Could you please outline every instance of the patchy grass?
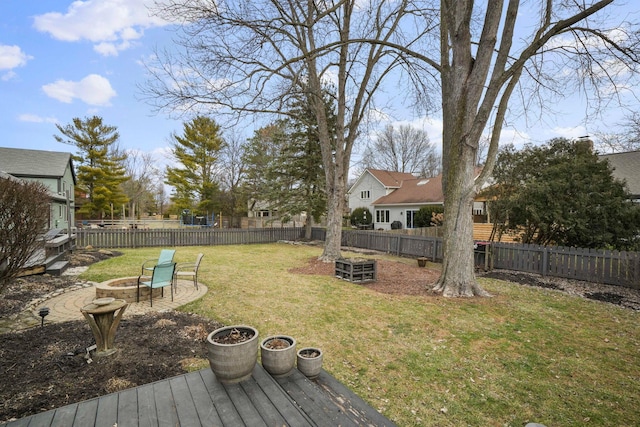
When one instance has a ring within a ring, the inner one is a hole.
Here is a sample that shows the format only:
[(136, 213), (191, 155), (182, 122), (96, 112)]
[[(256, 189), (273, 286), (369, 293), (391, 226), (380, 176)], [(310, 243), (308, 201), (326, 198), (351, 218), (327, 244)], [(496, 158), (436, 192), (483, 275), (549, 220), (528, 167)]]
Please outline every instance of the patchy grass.
[[(497, 280), (481, 279), (481, 284), (496, 297), (488, 299), (451, 299), (381, 294), (329, 276), (294, 274), (289, 269), (302, 266), (322, 252), (320, 248), (282, 244), (178, 248), (175, 261), (193, 261), (199, 252), (205, 252), (200, 277), (210, 290), (203, 298), (182, 308), (228, 324), (243, 323), (256, 327), (261, 335), (286, 334), (296, 337), (299, 346), (319, 346), (325, 351), (324, 368), (400, 426), (520, 426), (533, 421), (550, 426), (598, 425), (607, 426), (636, 425), (640, 417), (640, 370), (640, 313), (550, 290), (523, 287)], [(82, 278), (99, 281), (116, 276), (138, 275), (143, 260), (157, 257), (159, 248), (122, 251), (126, 254), (94, 265)]]

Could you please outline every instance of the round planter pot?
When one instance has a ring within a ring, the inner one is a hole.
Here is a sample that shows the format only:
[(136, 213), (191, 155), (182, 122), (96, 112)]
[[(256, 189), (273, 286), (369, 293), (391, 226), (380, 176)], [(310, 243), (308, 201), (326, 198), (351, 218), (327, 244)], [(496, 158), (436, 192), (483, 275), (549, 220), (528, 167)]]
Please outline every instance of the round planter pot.
[(296, 360), (296, 340), (290, 336), (280, 335), (276, 335), (265, 338), (260, 345), (262, 366), (270, 374), (275, 377), (282, 377), (288, 375), (294, 368)]
[[(207, 349), (210, 366), (217, 379), (222, 383), (227, 384), (240, 382), (249, 378), (257, 361), (259, 339), (259, 334), (257, 330), (251, 326), (239, 325), (220, 328), (210, 333), (207, 338)], [(243, 336), (247, 339), (241, 342), (235, 342), (234, 337)]]
[(316, 378), (319, 374), (322, 368), (323, 353), (320, 349), (311, 347), (301, 348), (297, 353), (297, 367), (299, 371), (309, 378), (312, 379)]
[(425, 257), (420, 257), (416, 259), (419, 267), (423, 268), (425, 267), (427, 262), (427, 258)]

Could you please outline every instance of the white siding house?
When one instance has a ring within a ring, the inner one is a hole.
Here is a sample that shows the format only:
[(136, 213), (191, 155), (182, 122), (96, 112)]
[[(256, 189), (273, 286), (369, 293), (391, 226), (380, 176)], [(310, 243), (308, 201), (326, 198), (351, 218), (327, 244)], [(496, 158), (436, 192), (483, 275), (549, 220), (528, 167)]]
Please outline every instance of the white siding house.
[[(427, 206), (444, 206), (444, 195), (442, 191), (442, 175), (429, 178), (418, 178), (410, 174), (370, 169), (366, 169), (348, 191), (348, 206), (351, 211), (359, 207), (366, 207), (373, 215), (374, 229), (388, 230), (392, 228), (392, 224), (397, 221), (401, 224), (400, 228), (415, 228), (414, 219), (416, 212), (421, 208)], [(473, 212), (469, 213), (474, 215), (474, 221), (485, 222), (486, 218), (485, 202), (477, 199), (474, 203)]]
[(355, 209), (361, 207), (367, 208), (373, 213), (371, 208), (374, 201), (393, 192), (401, 186), (404, 179), (416, 179), (412, 174), (372, 169), (366, 169), (358, 178), (347, 193), (348, 197), (348, 206), (351, 212)]

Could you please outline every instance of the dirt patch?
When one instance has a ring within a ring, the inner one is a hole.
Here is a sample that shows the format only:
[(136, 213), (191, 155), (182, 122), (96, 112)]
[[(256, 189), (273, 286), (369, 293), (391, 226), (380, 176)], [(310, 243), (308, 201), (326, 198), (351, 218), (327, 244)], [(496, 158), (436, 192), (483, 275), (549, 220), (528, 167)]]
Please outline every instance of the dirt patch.
[[(189, 370), (200, 369), (208, 365), (205, 345), (207, 334), (223, 325), (196, 315), (172, 311), (128, 317), (122, 320), (116, 334), (115, 345), (117, 352), (111, 356), (96, 358), (94, 352), (87, 352), (87, 348), (96, 343), (86, 321), (75, 321), (50, 324), (17, 332), (0, 334), (0, 422), (23, 417), (47, 410), (184, 373)], [(77, 278), (70, 276), (35, 275), (16, 279), (6, 290), (0, 299), (0, 320), (9, 322), (25, 310), (33, 301), (77, 284)], [(70, 264), (74, 267), (85, 266), (120, 254), (108, 251), (78, 251), (71, 255)]]
[(17, 332), (0, 335), (0, 369), (2, 380), (0, 384), (0, 422), (22, 417), (69, 404), (181, 374), (190, 366), (199, 369), (207, 366), (205, 342), (208, 333), (223, 325), (195, 315), (178, 312), (167, 312), (141, 315), (123, 319), (116, 334), (115, 346), (118, 350), (113, 355), (97, 358), (85, 349), (95, 343), (87, 322), (75, 321), (52, 324)]
[(536, 274), (503, 270), (494, 270), (481, 275), (484, 277), (502, 280), (527, 286), (531, 286), (555, 290), (593, 300), (609, 303), (633, 310), (640, 311), (640, 290), (616, 286), (583, 281), (573, 280), (551, 277), (543, 277)]
[[(378, 292), (391, 294), (433, 296), (436, 297), (440, 295), (431, 290), (439, 276), (439, 272), (435, 270), (417, 267), (417, 263), (413, 265), (401, 262), (383, 260), (377, 259), (377, 280), (374, 282), (368, 282), (360, 285), (364, 287)], [(336, 266), (332, 263), (326, 263), (314, 258), (308, 261), (307, 265), (289, 271), (301, 274), (334, 275)]]

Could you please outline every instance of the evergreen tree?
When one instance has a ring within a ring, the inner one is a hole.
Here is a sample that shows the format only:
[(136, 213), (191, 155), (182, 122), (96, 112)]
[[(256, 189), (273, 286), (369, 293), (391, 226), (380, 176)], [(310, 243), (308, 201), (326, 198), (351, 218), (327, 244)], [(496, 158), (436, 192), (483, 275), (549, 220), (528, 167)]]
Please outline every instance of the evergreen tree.
[(119, 153), (117, 146), (119, 135), (115, 126), (104, 125), (101, 117), (95, 116), (83, 119), (75, 118), (67, 126), (56, 125), (62, 136), (54, 135), (56, 141), (76, 146), (78, 152), (72, 157), (77, 165), (77, 178), (78, 184), (75, 189), (86, 193), (87, 200), (78, 212), (88, 214), (93, 218), (97, 217), (104, 218), (105, 213), (114, 211), (119, 212), (122, 205), (127, 203), (128, 199), (119, 185), (127, 180), (124, 164), (125, 156)]
[(634, 247), (636, 237), (640, 232), (640, 208), (630, 201), (623, 183), (614, 179), (609, 165), (592, 152), (590, 144), (580, 141), (574, 142), (561, 138), (549, 141), (545, 146), (527, 146), (518, 152), (511, 146), (501, 151), (494, 172), (495, 183), (488, 192), (492, 200), (491, 214), (495, 221), (499, 221), (508, 230), (514, 230), (520, 233), (522, 242), (545, 245), (550, 244), (588, 248), (605, 248), (630, 249)]
[(219, 152), (223, 147), (225, 142), (220, 133), (220, 127), (213, 119), (203, 116), (197, 116), (189, 122), (183, 124), (183, 135), (172, 134), (173, 141), (172, 154), (179, 166), (166, 168), (166, 183), (174, 187), (174, 192), (171, 198), (178, 210), (195, 208), (197, 214), (211, 214), (220, 208), (214, 204), (214, 199), (220, 189), (216, 179), (216, 169)]
[[(310, 238), (313, 222), (319, 222), (322, 215), (326, 213), (327, 205), (325, 176), (315, 114), (311, 108), (308, 100), (301, 94), (291, 105), (288, 116), (295, 117), (277, 121), (270, 125), (257, 131), (255, 136), (249, 140), (245, 158), (247, 165), (247, 184), (253, 199), (267, 202), (270, 209), (278, 211), (280, 217), (285, 220), (295, 215), (306, 213), (307, 217), (305, 238)], [(335, 124), (335, 116), (332, 102), (327, 94), (324, 101), (329, 119)]]

